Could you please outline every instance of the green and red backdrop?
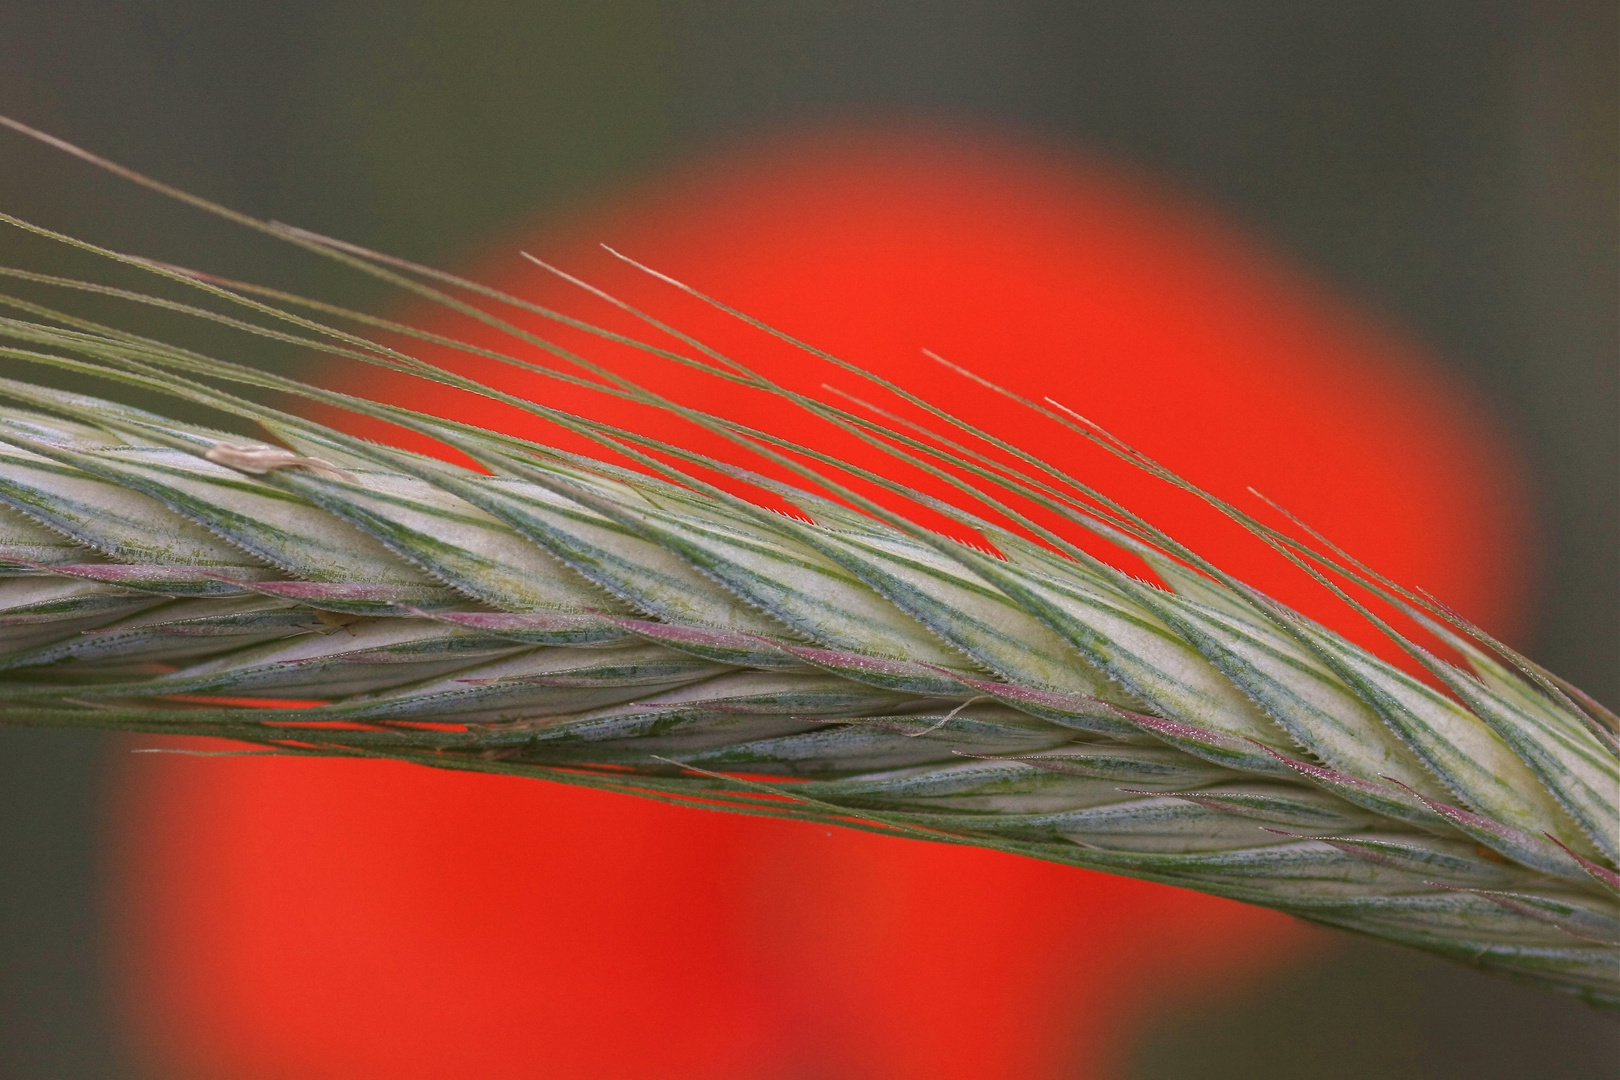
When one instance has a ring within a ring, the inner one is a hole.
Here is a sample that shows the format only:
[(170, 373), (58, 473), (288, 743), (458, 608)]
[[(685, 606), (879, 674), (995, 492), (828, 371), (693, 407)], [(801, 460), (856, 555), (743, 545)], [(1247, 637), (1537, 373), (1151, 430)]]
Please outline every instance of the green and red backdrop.
[[(1535, 655), (1613, 704), (1620, 623), (1620, 415), (1616, 395), (1615, 8), (1598, 2), (1304, 5), (1258, 0), (1211, 5), (695, 0), (606, 3), (60, 0), (0, 6), (0, 101), (21, 119), (239, 208), (476, 274), (608, 317), (515, 259), (522, 245), (791, 371), (791, 360), (616, 268), (592, 246), (604, 238), (791, 330), (972, 411), (1062, 459), (1080, 449), (923, 363), (919, 346), (1082, 410), (1226, 495), (1252, 483), (1404, 579), (1427, 586), (1499, 630), (1518, 624)], [(1129, 1076), (1282, 1076), (1361, 1077), (1589, 1076), (1612, 1065), (1612, 1028), (1552, 997), (1349, 939), (1302, 935), (1288, 922), (1163, 890), (985, 855), (752, 823), (528, 786), (378, 769), (344, 796), (322, 766), (153, 758), (83, 734), (0, 730), (0, 1077), (139, 1075), (137, 1040), (166, 1068), (353, 1070), (440, 1066), (456, 1052), (497, 1071), (539, 1043), (557, 1064), (631, 1072), (680, 1059), (691, 1046), (791, 1076), (952, 1052), (959, 1072), (986, 1062), (1123, 1069)], [(382, 308), (352, 282), (23, 144), (0, 151), (5, 209), (112, 246)], [(1435, 462), (1506, 434), (1530, 487), (1533, 557), (1487, 582), (1490, 554), (1466, 540), (1457, 566), (1406, 561), (1453, 543), (1472, 489)], [(827, 154), (784, 173), (783, 133), (901, 119), (999, 134), (1027, 149), (985, 162), (984, 143), (896, 181)], [(1091, 456), (1085, 470), (1271, 586), (1238, 540)], [(1262, 447), (1297, 438), (1328, 447), (1330, 469)], [(1212, 431), (1196, 424), (1237, 397), (1258, 406)], [(1093, 258), (1103, 236), (1137, 242), (1134, 260)], [(1161, 378), (1147, 365), (1173, 352), (1206, 365)], [(1387, 487), (1397, 451), (1415, 462), (1411, 488)], [(1383, 516), (1412, 531), (1384, 537), (1355, 531)], [(999, 190), (1003, 218), (962, 190)], [(1131, 163), (1124, 187), (1100, 160)], [(1034, 145), (1084, 150), (1058, 162)]]

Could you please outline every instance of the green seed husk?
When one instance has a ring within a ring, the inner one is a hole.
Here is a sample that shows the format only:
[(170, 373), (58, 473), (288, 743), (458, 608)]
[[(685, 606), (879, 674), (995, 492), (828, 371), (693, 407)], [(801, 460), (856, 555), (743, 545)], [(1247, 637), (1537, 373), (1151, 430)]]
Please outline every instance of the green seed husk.
[[(1422, 680), (1244, 586), (1082, 484), (959, 421), (951, 438), (802, 397), (678, 334), (684, 353), (632, 344), (715, 376), (754, 384), (953, 483), (1001, 521), (919, 496), (912, 504), (945, 514), (985, 546), (951, 540), (858, 493), (849, 477), (904, 495), (898, 484), (757, 430), (669, 402), (438, 287), (538, 311), (520, 300), (301, 232), (260, 223), (187, 199), (446, 304), (586, 371), (596, 389), (670, 409), (822, 488), (819, 496), (664, 443), (502, 394), (294, 310), (354, 314), (106, 252), (7, 217), (7, 222), (188, 286), (237, 313), (13, 269), (9, 276), (148, 303), (515, 403), (644, 466), (644, 473), (314, 386), (110, 327), (21, 297), (1, 296), (0, 353), (13, 377), (0, 378), (0, 723), (228, 737), (281, 753), (383, 757), (440, 767), (525, 775), (740, 812), (805, 819), (1001, 850), (1193, 888), (1409, 945), (1620, 1007), (1620, 758), (1615, 717), (1440, 608), (1332, 553), (1324, 555), (1211, 499), (1376, 620), (1339, 582), (1403, 606), (1463, 661), (1460, 667), (1378, 623), (1432, 679)], [(392, 421), (467, 454), (483, 472), (359, 439), (251, 396), (268, 391)], [(262, 439), (224, 432), (52, 385), (51, 372), (168, 396), (256, 426)], [(1033, 505), (1145, 559), (1168, 589), (1124, 574), (1027, 515)], [(775, 514), (701, 475), (719, 475), (786, 499), (802, 516)], [(1170, 481), (1188, 485), (1103, 435), (1070, 426)], [(524, 366), (578, 383), (582, 378), (524, 359)]]

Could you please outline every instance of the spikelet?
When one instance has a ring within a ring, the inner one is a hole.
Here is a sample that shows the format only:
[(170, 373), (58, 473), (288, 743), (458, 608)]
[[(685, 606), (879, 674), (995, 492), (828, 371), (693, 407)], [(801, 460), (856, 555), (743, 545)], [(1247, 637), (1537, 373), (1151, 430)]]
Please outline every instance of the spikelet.
[[(1620, 1005), (1620, 745), (1614, 716), (1424, 597), (1404, 591), (1331, 549), (1324, 554), (1203, 495), (1354, 604), (1411, 657), (1423, 680), (1245, 586), (1091, 489), (885, 383), (955, 435), (800, 396), (678, 334), (694, 354), (649, 351), (768, 390), (964, 490), (994, 521), (760, 431), (670, 402), (583, 360), (596, 388), (670, 410), (820, 487), (820, 496), (674, 445), (509, 396), (293, 311), (307, 302), (104, 251), (8, 217), (10, 224), (183, 284), (238, 313), (15, 270), (11, 277), (123, 297), (502, 399), (640, 463), (641, 472), (327, 389), (135, 335), (17, 297), (1, 297), (0, 355), (12, 377), (0, 378), (0, 722), (228, 737), (283, 753), (383, 757), (440, 767), (532, 776), (679, 802), (981, 846), (1188, 887), (1414, 946), (1613, 1006)], [(517, 299), (311, 234), (258, 223), (184, 195), (188, 201), (428, 296), (545, 349), (543, 342), (438, 286), (536, 310)], [(475, 461), (477, 470), (359, 439), (250, 396), (260, 391), (351, 410), (433, 438)], [(233, 416), (269, 438), (251, 439), (51, 386), (50, 371), (97, 378)], [(1167, 588), (1128, 576), (1031, 515), (1031, 507), (1145, 560)], [(1452, 663), (1380, 621), (1348, 588), (1395, 603), (1467, 666)], [(948, 539), (860, 493), (850, 478), (952, 521), (984, 546)], [(1031, 406), (1175, 484), (1157, 464), (1058, 410)], [(774, 513), (733, 491), (739, 485), (786, 500), (801, 516)]]

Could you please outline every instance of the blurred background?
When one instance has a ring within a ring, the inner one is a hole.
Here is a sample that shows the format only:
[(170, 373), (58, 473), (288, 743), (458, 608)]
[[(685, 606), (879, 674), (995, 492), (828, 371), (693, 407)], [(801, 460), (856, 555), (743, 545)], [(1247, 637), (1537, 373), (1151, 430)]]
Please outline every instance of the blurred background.
[[(515, 229), (530, 230), (681, 161), (762, 133), (865, 118), (976, 125), (1107, 156), (1199, 199), (1357, 302), (1411, 332), (1483, 393), (1520, 448), (1534, 481), (1543, 544), (1529, 652), (1612, 707), (1620, 702), (1620, 404), (1617, 388), (1616, 12), (1613, 3), (1160, 3), (943, 2), (419, 3), (96, 2), (11, 0), (0, 8), (0, 111), (214, 200), (428, 262), (455, 263)], [(1560, 999), (1370, 943), (1345, 941), (1332, 959), (1159, 1018), (1133, 1054), (1130, 1076), (1588, 1077), (1615, 1070), (1615, 1025)], [(0, 743), (0, 1078), (136, 1076), (109, 1001), (98, 871), (113, 742), (84, 734), (5, 730)], [(0, 142), (0, 209), (114, 246), (366, 303), (363, 288), (164, 204), (41, 148), (6, 135)]]

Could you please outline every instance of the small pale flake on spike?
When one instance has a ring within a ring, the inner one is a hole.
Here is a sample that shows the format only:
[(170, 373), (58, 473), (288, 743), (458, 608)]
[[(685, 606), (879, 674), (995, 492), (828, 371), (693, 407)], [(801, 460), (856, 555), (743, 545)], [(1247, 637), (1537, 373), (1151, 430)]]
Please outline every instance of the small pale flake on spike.
[(282, 448), (266, 446), (243, 446), (220, 442), (208, 450), (204, 456), (207, 460), (235, 470), (253, 475), (265, 475), (281, 469), (301, 469), (322, 477), (353, 483), (357, 481), (353, 475), (331, 463), (318, 458), (304, 456)]

